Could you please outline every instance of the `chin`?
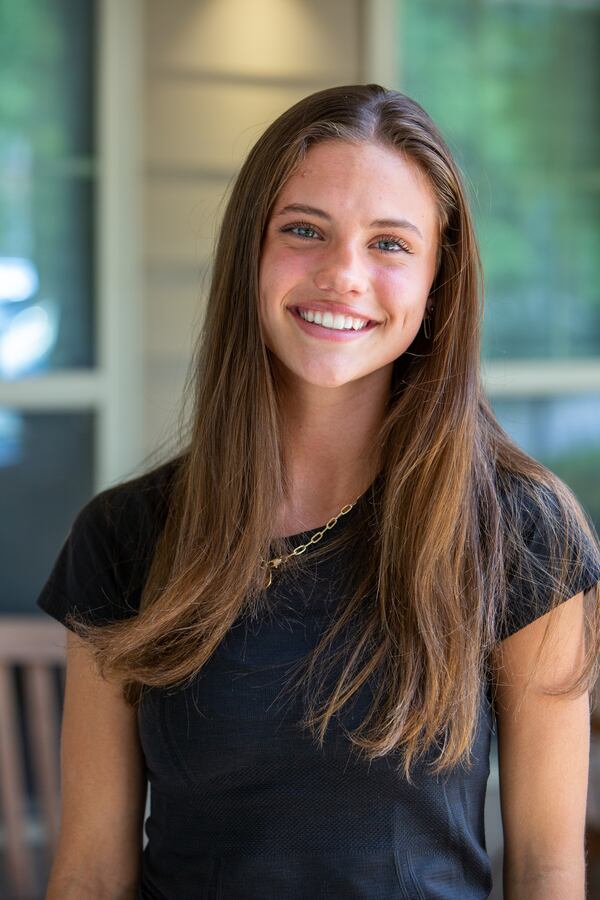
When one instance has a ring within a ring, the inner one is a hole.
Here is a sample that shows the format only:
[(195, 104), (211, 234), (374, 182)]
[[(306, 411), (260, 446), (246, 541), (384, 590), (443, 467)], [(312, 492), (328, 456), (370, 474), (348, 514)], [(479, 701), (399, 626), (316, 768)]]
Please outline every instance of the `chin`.
[(331, 389), (338, 388), (359, 380), (364, 376), (356, 374), (333, 372), (316, 372), (298, 371), (294, 373), (299, 381), (324, 389)]

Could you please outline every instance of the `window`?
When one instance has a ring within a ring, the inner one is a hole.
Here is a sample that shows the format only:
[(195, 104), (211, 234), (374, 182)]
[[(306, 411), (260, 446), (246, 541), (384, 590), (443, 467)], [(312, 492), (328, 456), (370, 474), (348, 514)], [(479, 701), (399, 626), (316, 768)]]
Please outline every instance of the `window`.
[(0, 529), (0, 613), (36, 613), (34, 602), (78, 510), (100, 489), (131, 472), (141, 458), (140, 395), (136, 273), (137, 139), (140, 3), (117, 4), (109, 0), (22, 0), (0, 5), (0, 492), (4, 512)]
[(453, 0), (406, 0), (398, 3), (397, 55), (401, 88), (423, 105), (441, 128), (465, 176), (480, 244), (485, 274), (486, 302), (483, 343), (488, 392), (502, 423), (526, 450), (544, 462), (570, 485), (600, 528), (600, 503), (596, 495), (600, 458), (600, 434), (597, 426), (600, 385), (600, 259), (595, 246), (600, 224), (600, 182), (597, 175), (600, 152), (600, 120), (595, 87), (600, 39), (600, 0), (578, 3), (567, 0)]

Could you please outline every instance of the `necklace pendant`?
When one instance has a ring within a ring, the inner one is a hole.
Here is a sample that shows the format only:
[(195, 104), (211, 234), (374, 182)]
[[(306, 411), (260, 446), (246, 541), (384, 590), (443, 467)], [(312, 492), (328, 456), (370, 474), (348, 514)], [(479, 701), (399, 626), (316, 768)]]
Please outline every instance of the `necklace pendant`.
[(271, 585), (272, 581), (272, 576), (273, 570), (277, 568), (282, 562), (282, 558), (275, 558), (277, 559), (270, 560), (268, 564), (267, 573), (265, 580), (265, 589)]
[(357, 501), (355, 499), (354, 503), (345, 505), (338, 515), (329, 521), (318, 533), (313, 535), (308, 543), (296, 547), (293, 552), (282, 558), (277, 558), (267, 561), (261, 559), (261, 566), (266, 569), (264, 584), (264, 589), (267, 589), (272, 583), (272, 576), (273, 570), (278, 568), (282, 563), (291, 558), (301, 554), (311, 546), (321, 540), (325, 533), (333, 527), (341, 516), (347, 514), (354, 506)]

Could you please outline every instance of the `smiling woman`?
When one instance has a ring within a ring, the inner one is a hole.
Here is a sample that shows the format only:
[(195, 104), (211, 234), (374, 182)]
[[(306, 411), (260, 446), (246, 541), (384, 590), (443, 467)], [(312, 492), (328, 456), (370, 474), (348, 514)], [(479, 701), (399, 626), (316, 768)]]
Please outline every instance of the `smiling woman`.
[[(37, 603), (79, 635), (99, 673), (71, 658), (63, 765), (69, 790), (54, 879), (58, 898), (64, 874), (73, 873), (73, 842), (108, 896), (125, 887), (138, 897), (305, 900), (312, 897), (471, 900), (488, 897), (492, 881), (483, 823), (491, 732), (498, 725), (505, 838), (505, 896), (511, 900), (584, 896), (583, 839), (589, 734), (589, 690), (598, 676), (600, 555), (597, 539), (576, 498), (556, 476), (512, 442), (495, 419), (481, 385), (479, 362), (482, 297), (479, 254), (460, 174), (438, 129), (421, 107), (405, 95), (371, 84), (336, 87), (309, 96), (278, 117), (253, 147), (236, 180), (221, 226), (207, 311), (193, 366), (194, 408), (182, 454), (142, 476), (97, 495), (80, 513)], [(152, 784), (152, 805), (140, 875), (123, 848), (135, 846), (140, 780), (128, 774), (143, 770)], [(90, 824), (79, 799), (96, 785), (99, 771), (108, 783), (133, 783), (128, 797), (111, 792)], [(102, 753), (92, 735), (113, 735)], [(76, 878), (90, 876), (83, 861)]]

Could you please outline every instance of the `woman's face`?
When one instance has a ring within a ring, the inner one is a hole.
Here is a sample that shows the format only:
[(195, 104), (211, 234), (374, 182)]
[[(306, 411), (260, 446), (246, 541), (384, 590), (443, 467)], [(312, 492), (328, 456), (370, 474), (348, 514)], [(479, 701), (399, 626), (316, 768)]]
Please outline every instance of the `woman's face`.
[(416, 165), (395, 151), (376, 144), (333, 141), (314, 145), (278, 195), (264, 237), (259, 276), (261, 326), (265, 343), (289, 375), (319, 387), (336, 387), (370, 377), (391, 377), (393, 361), (409, 347), (419, 330), (435, 273), (438, 239), (438, 223), (435, 198), (428, 181)]

